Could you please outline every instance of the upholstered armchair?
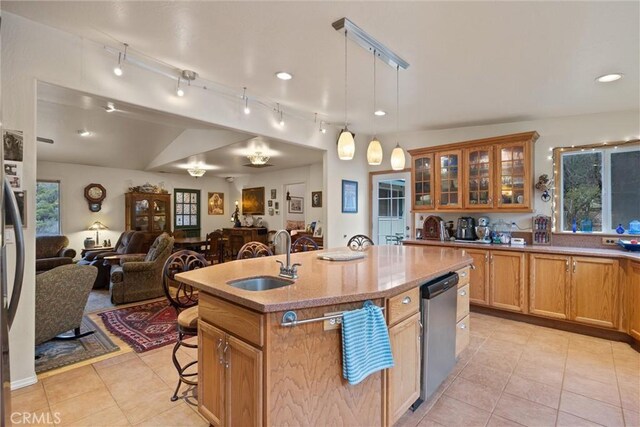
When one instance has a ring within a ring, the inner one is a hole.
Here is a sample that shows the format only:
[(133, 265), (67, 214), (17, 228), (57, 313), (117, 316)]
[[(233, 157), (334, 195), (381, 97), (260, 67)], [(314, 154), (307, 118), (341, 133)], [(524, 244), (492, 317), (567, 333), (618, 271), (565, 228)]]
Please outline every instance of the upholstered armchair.
[(115, 245), (113, 250), (102, 250), (88, 251), (78, 264), (83, 265), (91, 265), (97, 267), (98, 273), (93, 287), (94, 289), (103, 288), (108, 288), (109, 284), (110, 271), (111, 267), (109, 263), (105, 264), (104, 259), (107, 256), (126, 254), (146, 253), (151, 243), (145, 232), (131, 231), (125, 231), (120, 236)]
[(57, 267), (37, 275), (35, 291), (35, 345), (39, 344), (74, 329), (74, 336), (68, 338), (79, 338), (88, 334), (80, 334), (80, 327), (84, 310), (97, 273), (96, 267), (71, 264)]
[(59, 266), (73, 263), (73, 259), (76, 255), (76, 251), (72, 249), (68, 248), (69, 240), (66, 236), (40, 236), (36, 238), (36, 272), (39, 273), (49, 270)]
[(111, 280), (110, 285), (111, 301), (115, 304), (120, 304), (158, 297), (164, 295), (162, 280), (162, 271), (165, 262), (172, 252), (174, 240), (169, 234), (164, 233), (157, 237), (146, 256), (126, 256), (122, 258), (119, 265), (111, 268)]

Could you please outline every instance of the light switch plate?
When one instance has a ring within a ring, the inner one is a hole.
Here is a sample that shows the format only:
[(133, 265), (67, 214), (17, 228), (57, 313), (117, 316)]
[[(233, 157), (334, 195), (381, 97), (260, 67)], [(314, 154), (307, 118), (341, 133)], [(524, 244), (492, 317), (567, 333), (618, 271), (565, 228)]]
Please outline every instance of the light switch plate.
[(620, 238), (614, 237), (602, 237), (602, 244), (616, 246), (619, 239)]

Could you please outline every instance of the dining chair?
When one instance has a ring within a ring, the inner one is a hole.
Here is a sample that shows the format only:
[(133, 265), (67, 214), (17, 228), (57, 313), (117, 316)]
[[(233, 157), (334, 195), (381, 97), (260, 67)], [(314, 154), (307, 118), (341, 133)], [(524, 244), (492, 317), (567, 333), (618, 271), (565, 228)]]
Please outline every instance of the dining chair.
[(224, 263), (224, 248), (223, 237), (222, 233), (217, 231), (212, 232), (207, 234), (206, 237), (206, 252), (205, 257), (212, 265), (216, 263)]
[(374, 242), (366, 235), (358, 234), (360, 235), (355, 235), (349, 239), (347, 245), (350, 249), (358, 251), (366, 250), (369, 246), (374, 246)]
[(238, 260), (254, 258), (272, 256), (273, 252), (269, 248), (268, 246), (262, 243), (258, 242), (250, 242), (242, 246), (242, 247), (239, 251), (236, 259)]
[(295, 240), (291, 247), (291, 252), (293, 253), (311, 251), (318, 250), (319, 248), (317, 244), (314, 240), (307, 236), (302, 236)]

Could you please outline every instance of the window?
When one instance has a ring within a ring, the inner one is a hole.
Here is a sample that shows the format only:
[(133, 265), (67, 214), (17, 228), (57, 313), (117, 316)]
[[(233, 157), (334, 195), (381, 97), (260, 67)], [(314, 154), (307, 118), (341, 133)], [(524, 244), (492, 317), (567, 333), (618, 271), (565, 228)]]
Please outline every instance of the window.
[(613, 233), (620, 223), (625, 229), (629, 229), (629, 221), (640, 219), (640, 147), (635, 144), (627, 147), (621, 146), (581, 149), (560, 153), (559, 174), (561, 178), (560, 195), (560, 223), (562, 231), (572, 231), (575, 223), (576, 231)]
[(38, 180), (36, 186), (36, 236), (47, 235), (58, 235), (62, 234), (60, 216), (60, 181), (48, 181)]
[(179, 189), (175, 189), (175, 229), (191, 229), (200, 228), (200, 190)]
[(392, 238), (398, 235), (404, 235), (405, 227), (405, 180), (401, 179), (388, 180), (380, 181), (378, 185), (378, 240), (379, 244), (388, 244), (398, 242)]

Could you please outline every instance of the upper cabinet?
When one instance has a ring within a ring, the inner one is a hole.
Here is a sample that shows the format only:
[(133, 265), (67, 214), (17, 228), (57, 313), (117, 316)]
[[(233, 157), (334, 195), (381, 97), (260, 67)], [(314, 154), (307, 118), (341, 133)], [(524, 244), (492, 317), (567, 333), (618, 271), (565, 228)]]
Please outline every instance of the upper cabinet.
[(474, 211), (532, 212), (533, 208), (533, 164), (534, 154), (533, 145), (539, 136), (537, 132), (529, 132), (423, 148), (409, 151), (413, 161), (412, 175), (414, 192), (413, 211)]

